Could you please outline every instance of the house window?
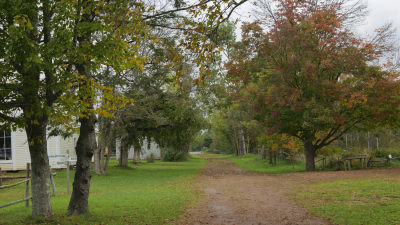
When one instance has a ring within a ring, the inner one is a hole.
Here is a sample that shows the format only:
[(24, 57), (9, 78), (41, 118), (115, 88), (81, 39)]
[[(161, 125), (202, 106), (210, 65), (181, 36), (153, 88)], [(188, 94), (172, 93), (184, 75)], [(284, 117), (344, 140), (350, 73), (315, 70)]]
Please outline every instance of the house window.
[(11, 146), (11, 133), (10, 131), (0, 130), (0, 160), (10, 160), (12, 159)]

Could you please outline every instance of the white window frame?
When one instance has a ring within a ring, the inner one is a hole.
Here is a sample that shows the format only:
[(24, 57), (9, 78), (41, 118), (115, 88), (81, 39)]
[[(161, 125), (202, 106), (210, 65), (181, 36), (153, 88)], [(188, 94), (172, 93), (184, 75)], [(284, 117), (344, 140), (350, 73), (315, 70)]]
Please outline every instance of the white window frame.
[(12, 132), (10, 131), (8, 131), (9, 133), (10, 134), (6, 136), (6, 132), (8, 132), (5, 130), (1, 130), (4, 131), (3, 135), (4, 141), (6, 137), (9, 138), (10, 138), (10, 142), (11, 144), (10, 148), (2, 148), (6, 146), (0, 146), (0, 149), (3, 151), (5, 151), (9, 149), (11, 153), (11, 159), (4, 159), (0, 158), (0, 163), (12, 163), (13, 161), (14, 156), (13, 151), (12, 134)]

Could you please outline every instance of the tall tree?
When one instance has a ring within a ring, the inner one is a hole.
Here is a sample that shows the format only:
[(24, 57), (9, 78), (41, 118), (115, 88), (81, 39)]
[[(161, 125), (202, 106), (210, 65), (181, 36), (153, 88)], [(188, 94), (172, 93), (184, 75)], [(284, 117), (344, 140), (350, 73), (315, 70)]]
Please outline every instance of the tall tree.
[(256, 50), (251, 52), (241, 51), (245, 55), (230, 63), (230, 71), (233, 76), (240, 76), (237, 72), (257, 62), (261, 62), (260, 71), (254, 73), (247, 71), (241, 80), (258, 84), (257, 92), (252, 92), (259, 96), (254, 110), (259, 112), (259, 120), (267, 125), (269, 133), (283, 133), (296, 137), (303, 142), (306, 159), (306, 171), (316, 170), (314, 160), (317, 150), (337, 140), (346, 132), (365, 126), (375, 126), (389, 122), (389, 118), (393, 121), (398, 121), (398, 107), (400, 103), (397, 99), (399, 89), (398, 74), (384, 68), (376, 63), (376, 59), (392, 49), (387, 41), (388, 27), (382, 28), (373, 41), (363, 40), (351, 31), (351, 22), (358, 19), (364, 8), (356, 1), (333, 0), (329, 1), (299, 1), (277, 0), (275, 8), (271, 8), (265, 22), (272, 25), (266, 33), (256, 24), (249, 24), (245, 30), (250, 38), (244, 39), (251, 41), (252, 46), (257, 46)]
[(54, 116), (54, 110), (60, 102), (60, 97), (64, 92), (66, 83), (71, 81), (71, 69), (68, 65), (69, 55), (72, 48), (71, 39), (72, 35), (71, 22), (68, 18), (72, 10), (72, 6), (63, 1), (41, 1), (40, 6), (37, 1), (0, 1), (0, 8), (0, 123), (3, 128), (24, 128), (27, 134), (32, 170), (32, 216), (52, 216), (50, 197), (50, 174), (47, 151), (47, 139), (46, 135), (49, 119)]
[(75, 31), (73, 40), (76, 48), (76, 54), (72, 63), (76, 69), (79, 80), (78, 92), (77, 96), (80, 104), (79, 120), (80, 124), (80, 129), (79, 136), (76, 147), (77, 163), (72, 195), (68, 208), (68, 215), (89, 213), (88, 201), (91, 175), (91, 161), (96, 145), (95, 125), (97, 121), (95, 105), (96, 103), (95, 88), (93, 84), (97, 77), (98, 71), (102, 71), (102, 68), (107, 65), (111, 65), (115, 71), (120, 71), (126, 68), (134, 68), (138, 69), (142, 68), (144, 59), (137, 54), (138, 46), (140, 46), (141, 37), (145, 38), (146, 27), (142, 21), (143, 4), (138, 2), (120, 1), (99, 2), (88, 0), (78, 1), (75, 7)]

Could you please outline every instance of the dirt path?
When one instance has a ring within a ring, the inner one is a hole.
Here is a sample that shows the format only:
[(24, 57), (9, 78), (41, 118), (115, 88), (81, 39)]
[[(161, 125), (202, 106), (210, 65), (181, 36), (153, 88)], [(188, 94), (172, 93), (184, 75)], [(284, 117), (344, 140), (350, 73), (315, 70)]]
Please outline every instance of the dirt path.
[(181, 217), (177, 224), (216, 224), (220, 225), (231, 224), (243, 225), (254, 224), (272, 224), (276, 225), (285, 224), (330, 224), (329, 221), (311, 215), (303, 208), (299, 206), (292, 200), (284, 195), (289, 191), (293, 191), (297, 188), (303, 185), (341, 179), (347, 179), (374, 178), (395, 180), (400, 181), (400, 169), (385, 169), (363, 170), (347, 171), (300, 173), (293, 173), (277, 175), (249, 173), (242, 170), (226, 159), (204, 156), (209, 162), (207, 167), (196, 181), (198, 181), (197, 188), (205, 194), (197, 204), (191, 208), (186, 209), (186, 214)]
[(328, 224), (330, 223), (307, 213), (305, 209), (296, 205), (294, 201), (287, 198), (284, 194), (288, 187), (282, 181), (279, 176), (271, 175), (262, 175), (245, 172), (226, 159), (214, 158), (206, 158), (210, 161), (207, 167), (199, 179), (199, 188), (205, 192), (205, 196), (199, 201), (197, 205), (186, 210), (186, 214), (180, 218), (178, 224), (236, 224), (240, 225), (249, 224)]

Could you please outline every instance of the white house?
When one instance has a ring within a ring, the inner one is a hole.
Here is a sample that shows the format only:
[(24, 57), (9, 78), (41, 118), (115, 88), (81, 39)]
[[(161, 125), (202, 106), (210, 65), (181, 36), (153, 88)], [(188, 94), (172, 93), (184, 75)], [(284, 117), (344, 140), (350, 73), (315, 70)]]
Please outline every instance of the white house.
[[(148, 156), (153, 153), (156, 159), (161, 157), (161, 151), (158, 145), (158, 144), (153, 141), (152, 140), (149, 147), (148, 145), (148, 141), (146, 138), (143, 142), (142, 149), (140, 156), (140, 159), (144, 159)], [(120, 156), (120, 141), (118, 138), (116, 141), (116, 159), (118, 160)], [(134, 157), (134, 148), (133, 146), (129, 149), (128, 154), (128, 159), (133, 159)]]
[[(26, 164), (30, 162), (30, 157), (28, 145), (26, 132), (22, 130), (14, 131), (9, 132), (9, 131), (0, 130), (0, 167), (3, 171), (8, 170), (22, 170), (26, 169)], [(50, 137), (47, 140), (47, 148), (49, 159), (50, 166), (53, 168), (66, 168), (65, 161), (69, 160), (72, 161), (76, 161), (76, 157), (75, 148), (78, 135), (75, 134), (71, 137), (64, 139), (62, 136)]]

